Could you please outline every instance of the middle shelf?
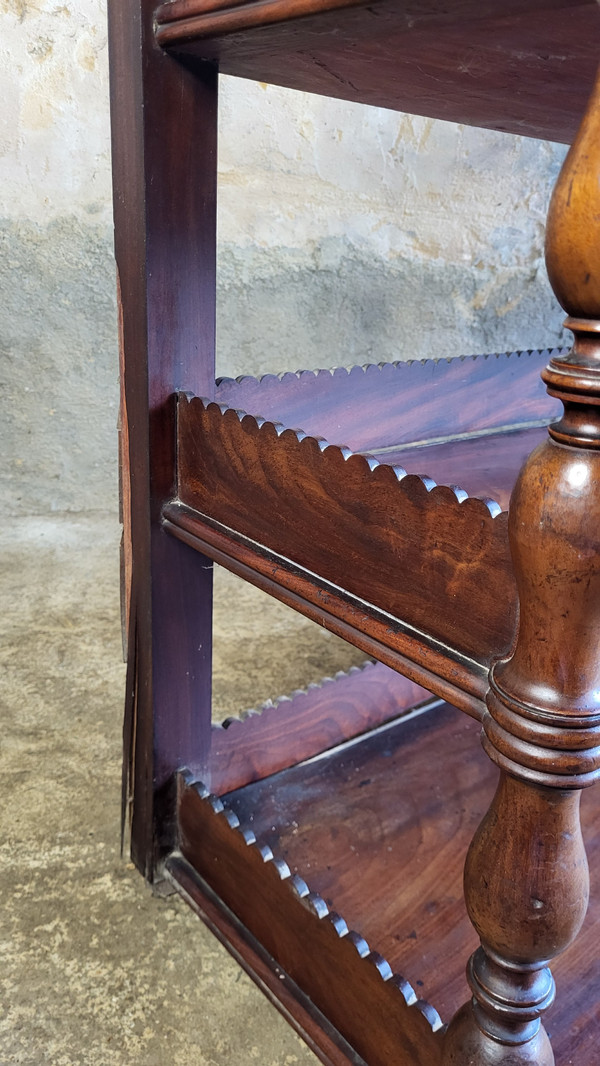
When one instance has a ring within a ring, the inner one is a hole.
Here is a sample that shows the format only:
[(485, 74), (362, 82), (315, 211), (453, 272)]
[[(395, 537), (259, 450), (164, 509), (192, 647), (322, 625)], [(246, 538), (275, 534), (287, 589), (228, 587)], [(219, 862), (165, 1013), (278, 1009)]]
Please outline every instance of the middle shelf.
[(528, 453), (547, 435), (544, 427), (558, 415), (556, 401), (549, 398), (538, 375), (552, 354), (548, 351), (475, 358), (377, 365), (351, 369), (218, 382), (214, 398), (180, 397), (178, 416), (178, 492), (164, 510), (166, 529), (241, 574), (475, 716), (479, 716), (491, 660), (509, 651), (516, 628), (517, 600), (508, 542), (506, 509), (517, 474)]

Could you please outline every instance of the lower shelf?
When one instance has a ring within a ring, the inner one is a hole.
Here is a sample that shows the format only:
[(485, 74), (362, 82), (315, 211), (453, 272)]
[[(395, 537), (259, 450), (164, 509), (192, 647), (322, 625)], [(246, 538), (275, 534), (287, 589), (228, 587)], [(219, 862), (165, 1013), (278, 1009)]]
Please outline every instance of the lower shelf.
[[(462, 894), (462, 869), (468, 844), (491, 799), (497, 773), (479, 747), (479, 725), (446, 704), (438, 703), (319, 756), (216, 799), (200, 785), (182, 777), (179, 804), (181, 853), (266, 952), (300, 990), (297, 1012), (307, 1012), (302, 997), (327, 1019), (320, 1048), (325, 1062), (352, 1062), (356, 1054), (370, 1066), (433, 1066), (440, 1061), (443, 1026), (468, 995), (463, 969), (477, 939), (466, 917)], [(557, 1002), (546, 1018), (559, 1066), (593, 1066), (600, 1029), (595, 1017), (600, 966), (595, 948), (600, 934), (600, 904), (593, 902), (581, 938), (553, 966), (558, 988)], [(584, 799), (584, 827), (592, 868), (600, 850), (600, 798), (593, 789)], [(338, 1060), (331, 1053), (332, 1045), (347, 1049)], [(246, 966), (257, 972), (247, 952)], [(176, 859), (171, 874), (178, 880)]]

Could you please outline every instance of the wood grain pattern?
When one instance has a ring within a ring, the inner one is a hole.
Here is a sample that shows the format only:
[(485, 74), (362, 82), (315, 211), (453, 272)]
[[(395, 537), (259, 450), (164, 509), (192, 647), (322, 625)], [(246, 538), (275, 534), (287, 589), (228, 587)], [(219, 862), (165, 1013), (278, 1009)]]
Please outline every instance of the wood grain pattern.
[(222, 794), (264, 778), (321, 753), (405, 713), (417, 705), (431, 699), (431, 693), (380, 663), (371, 662), (292, 694), (239, 717), (230, 718), (212, 730), (210, 758), (203, 781), (213, 793)]
[(165, 865), (165, 877), (257, 984), (260, 989), (293, 1027), (325, 1066), (365, 1066), (364, 1062), (350, 1047), (328, 1020), (273, 959), (232, 912), (180, 854), (176, 853), (167, 858)]
[[(438, 1009), (446, 1021), (465, 994), (464, 961), (473, 938), (462, 900), (462, 862), (473, 828), (493, 793), (497, 773), (478, 745), (475, 724), (447, 708), (441, 708), (387, 731), (361, 741), (349, 750), (248, 787), (222, 800), (246, 826), (250, 823), (260, 845), (268, 848), (308, 885), (313, 900), (321, 896), (329, 912), (338, 911), (366, 942)], [(547, 1016), (558, 1065), (595, 1066), (598, 1035), (597, 1003), (594, 995), (581, 995), (582, 988), (595, 990), (600, 982), (600, 960), (596, 948), (600, 934), (600, 895), (594, 894), (581, 936), (554, 964), (559, 996)], [(209, 883), (215, 871), (218, 882), (240, 879), (247, 849), (231, 848), (231, 830), (216, 844), (216, 856), (204, 853), (202, 861)], [(583, 795), (582, 820), (595, 885), (600, 874), (600, 793), (594, 789)], [(266, 869), (261, 861), (251, 892), (261, 893)], [(427, 773), (432, 749), (446, 755), (437, 762), (435, 778)], [(201, 836), (188, 846), (198, 851)], [(411, 876), (402, 876), (398, 868), (411, 870)], [(234, 946), (250, 957), (237, 939)], [(397, 1061), (392, 1053), (385, 1066)], [(252, 930), (252, 914), (246, 924)]]
[(504, 511), (508, 511), (512, 493), (518, 472), (532, 450), (545, 440), (548, 435), (546, 426), (519, 430), (510, 430), (481, 437), (474, 435), (463, 439), (420, 448), (403, 447), (397, 450), (391, 449), (376, 453), (376, 457), (387, 464), (401, 467), (409, 474), (418, 474), (429, 478), (438, 485), (455, 485), (466, 496), (490, 500)]
[(175, 390), (186, 386), (211, 394), (214, 384), (216, 173), (216, 71), (208, 65), (168, 62), (155, 46), (151, 0), (111, 0), (109, 7), (113, 179), (116, 253), (122, 315), (123, 400), (128, 432), (122, 466), (130, 474), (131, 570), (129, 580), (128, 669), (124, 754), (125, 806), (132, 810), (132, 853), (138, 866), (150, 877), (155, 867), (159, 835), (158, 791), (185, 757), (200, 758), (206, 747), (210, 726), (210, 639), (211, 573), (187, 547), (165, 536), (160, 523), (161, 505), (172, 495), (175, 472)]
[(502, 771), (497, 794), (471, 845), (465, 868), (465, 895), (469, 914), (482, 943), (469, 962), (471, 998), (451, 1021), (444, 1043), (443, 1066), (457, 1066), (467, 1060), (524, 1066), (553, 1066), (555, 1058), (541, 1018), (555, 997), (554, 980), (548, 964), (574, 941), (585, 918), (589, 893), (588, 864), (579, 820), (580, 791), (600, 777), (600, 655), (597, 636), (600, 622), (600, 558), (598, 532), (600, 521), (600, 290), (597, 261), (600, 211), (599, 79), (581, 130), (567, 159), (553, 199), (547, 255), (553, 285), (571, 316), (567, 321), (576, 336), (572, 352), (553, 360), (542, 374), (551, 395), (563, 400), (564, 415), (525, 463), (512, 495), (509, 534), (520, 605), (517, 640), (511, 656), (492, 665), (483, 736), (484, 749)]
[[(436, 1011), (418, 997), (405, 978), (392, 974), (386, 961), (370, 949), (363, 937), (348, 928), (343, 918), (328, 908), (324, 901), (265, 846), (258, 846), (252, 830), (240, 826), (238, 818), (205, 790), (190, 783), (182, 787), (179, 804), (179, 819), (182, 853), (225, 901), (283, 968), (366, 1061), (372, 1066), (387, 1066), (391, 1060), (402, 1066), (432, 1066), (439, 1061), (441, 1023)], [(338, 993), (340, 978), (343, 982), (343, 994)]]
[(548, 273), (554, 292), (565, 311), (574, 318), (597, 320), (600, 307), (600, 274), (598, 268), (598, 157), (597, 147), (600, 134), (600, 91), (597, 79), (587, 113), (565, 162), (554, 190), (548, 215), (546, 235), (546, 261)]
[(219, 380), (215, 394), (216, 402), (327, 439), (331, 444), (344, 445), (357, 452), (378, 453), (380, 449), (458, 437), (465, 434), (488, 432), (508, 426), (547, 423), (558, 417), (561, 405), (548, 396), (539, 375), (551, 357), (565, 354), (557, 349), (484, 356), (378, 364), (314, 371)]
[(404, 0), (376, 0), (370, 3), (339, 0), (274, 0), (205, 6), (184, 0), (159, 7), (157, 39), (162, 46), (218, 62), (221, 72), (419, 114), (571, 143), (595, 75), (600, 14), (592, 0), (527, 0), (523, 4), (468, 0), (441, 5), (431, 0), (416, 5)]
[(184, 398), (179, 407), (179, 500), (239, 532), (333, 584), (479, 663), (509, 649), (514, 635), (516, 605), (506, 530), (506, 515), (498, 507), (413, 475), (265, 421), (211, 404)]
[[(478, 749), (478, 725), (444, 704), (367, 736), (360, 742), (224, 797), (224, 803), (280, 858), (372, 945), (387, 961), (391, 969), (402, 974), (446, 1021), (465, 998), (465, 959), (478, 942), (467, 921), (462, 888), (462, 871), (468, 843), (494, 792), (497, 773)], [(435, 774), (424, 772), (433, 755), (437, 755)]]

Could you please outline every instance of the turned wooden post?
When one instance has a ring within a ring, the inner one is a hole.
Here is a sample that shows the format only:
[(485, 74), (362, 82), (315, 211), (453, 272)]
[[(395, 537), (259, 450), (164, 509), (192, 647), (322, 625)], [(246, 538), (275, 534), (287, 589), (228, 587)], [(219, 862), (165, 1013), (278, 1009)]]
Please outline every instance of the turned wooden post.
[(553, 196), (548, 221), (546, 255), (549, 275), (576, 341), (568, 356), (553, 360), (543, 374), (549, 393), (562, 399), (565, 414), (524, 465), (510, 502), (509, 533), (520, 603), (519, 631), (512, 657), (493, 666), (483, 726), (483, 747), (501, 770), (497, 794), (470, 847), (465, 870), (465, 896), (469, 914), (482, 942), (468, 964), (468, 977), (473, 997), (452, 1020), (444, 1041), (443, 1066), (551, 1066), (555, 1059), (540, 1017), (554, 998), (554, 982), (548, 965), (577, 935), (587, 909), (589, 878), (579, 819), (579, 791), (598, 777), (600, 762), (600, 78), (578, 135), (566, 159)]

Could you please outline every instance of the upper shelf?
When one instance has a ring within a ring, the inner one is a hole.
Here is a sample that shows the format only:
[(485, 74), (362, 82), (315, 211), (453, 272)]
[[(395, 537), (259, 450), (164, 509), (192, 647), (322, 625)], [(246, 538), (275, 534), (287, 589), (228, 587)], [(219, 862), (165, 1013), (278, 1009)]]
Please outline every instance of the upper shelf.
[(571, 143), (592, 87), (598, 61), (600, 11), (596, 0), (403, 0), (172, 0), (158, 7), (156, 36), (160, 46), (217, 62), (222, 73), (271, 82), (288, 87), (502, 131)]

